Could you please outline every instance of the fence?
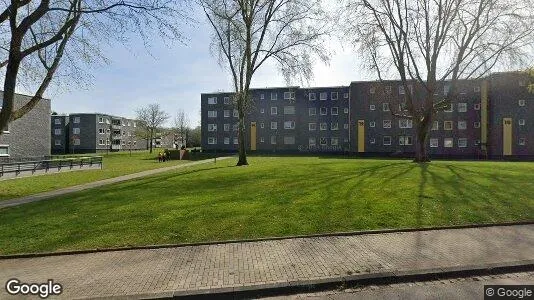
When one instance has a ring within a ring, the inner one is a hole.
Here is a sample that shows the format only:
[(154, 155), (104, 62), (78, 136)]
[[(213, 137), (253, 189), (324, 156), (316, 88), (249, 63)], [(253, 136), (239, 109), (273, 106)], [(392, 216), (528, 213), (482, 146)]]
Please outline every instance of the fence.
[(76, 167), (82, 168), (86, 166), (90, 167), (97, 166), (103, 167), (102, 156), (91, 156), (89, 157), (83, 157), (59, 159), (27, 161), (23, 161), (4, 163), (0, 163), (0, 178), (7, 174), (14, 173), (17, 175), (23, 172), (32, 172), (32, 174), (38, 171), (44, 170), (46, 172), (57, 169), (58, 172), (63, 168), (67, 168), (72, 169)]

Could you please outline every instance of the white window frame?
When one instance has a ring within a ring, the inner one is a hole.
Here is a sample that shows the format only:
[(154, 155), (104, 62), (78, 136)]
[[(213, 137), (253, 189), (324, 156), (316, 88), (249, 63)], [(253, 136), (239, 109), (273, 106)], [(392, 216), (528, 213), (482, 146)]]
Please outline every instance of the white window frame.
[(328, 113), (328, 108), (326, 107), (320, 107), (320, 115), (327, 115)]
[(392, 120), (383, 120), (383, 128), (391, 128), (392, 126)]
[(225, 145), (229, 145), (230, 143), (230, 138), (228, 137), (224, 137), (223, 142)]
[(324, 131), (328, 130), (328, 124), (325, 122), (321, 123), (320, 124), (320, 131)]
[(61, 118), (55, 118), (54, 120), (54, 124), (57, 125), (61, 125)]
[(480, 111), (481, 105), (480, 103), (479, 103), (475, 103), (474, 106), (474, 110), (478, 111), (479, 109)]
[(308, 96), (308, 100), (311, 101), (315, 101), (316, 99), (316, 93), (309, 93)]
[(73, 134), (80, 134), (80, 128), (79, 127), (75, 127), (74, 129), (73, 127)]
[(61, 135), (62, 133), (62, 129), (54, 129), (54, 135)]
[(429, 140), (429, 144), (430, 148), (438, 148), (439, 146), (439, 139), (437, 138), (430, 138)]
[(80, 117), (74, 117), (73, 119), (73, 123), (77, 124), (80, 123), (81, 120)]
[(309, 107), (309, 116), (315, 116), (316, 114), (316, 109), (315, 107), (311, 107), (310, 109)]
[(454, 110), (454, 104), (452, 103), (450, 103), (450, 106), (442, 111), (446, 112), (453, 112)]
[(468, 139), (466, 138), (458, 138), (458, 148), (466, 148), (468, 145)]
[(208, 118), (217, 118), (217, 111), (208, 111)]
[(81, 142), (79, 138), (75, 139), (73, 139), (73, 145), (78, 146), (82, 143)]
[(277, 127), (278, 123), (279, 122), (276, 122), (272, 121), (271, 123), (271, 127), (270, 125), (271, 130), (277, 130), (278, 126)]
[[(446, 148), (453, 148), (454, 146), (454, 139), (452, 138), (444, 138), (444, 142), (443, 147)], [(449, 146), (448, 143), (448, 142), (450, 142)]]
[(223, 113), (224, 117), (226, 118), (230, 117), (230, 110), (224, 110)]
[(389, 103), (387, 102), (383, 103), (382, 104), (383, 111), (390, 111)]
[(458, 103), (457, 107), (457, 111), (461, 113), (467, 112), (467, 103)]
[(372, 111), (376, 110), (376, 105), (372, 104), (369, 106), (370, 111)]
[(480, 124), (482, 123), (478, 122), (474, 122), (473, 125), (474, 128), (480, 128), (481, 125)]
[(234, 117), (238, 118), (239, 116), (239, 111), (236, 109), (234, 109), (233, 112), (233, 117)]
[(217, 144), (217, 138), (215, 137), (208, 137), (208, 143), (209, 145), (213, 145)]
[(273, 107), (271, 107), (271, 115), (277, 115), (277, 107), (275, 106)]
[(277, 144), (277, 137), (275, 136), (271, 136), (270, 139), (270, 143), (273, 145)]
[[(413, 127), (413, 120), (409, 119), (400, 119), (399, 122), (399, 128), (404, 129), (409, 129)], [(406, 122), (406, 124), (403, 124), (403, 122)]]
[(217, 124), (208, 124), (208, 131), (211, 132), (216, 132), (217, 130)]
[(371, 128), (375, 128), (376, 126), (376, 122), (374, 121), (370, 121), (369, 124), (370, 129)]
[(0, 157), (9, 157), (10, 155), (10, 150), (9, 145), (5, 144), (1, 144), (3, 145), (0, 145), (0, 148), (6, 149), (6, 152), (8, 153), (2, 153), (1, 152)]
[(407, 136), (399, 136), (399, 145), (404, 146), (409, 146), (413, 145), (413, 137), (409, 135), (405, 135)]
[(208, 97), (208, 103), (209, 105), (213, 105), (217, 104), (217, 97)]
[(320, 141), (319, 142), (321, 146), (325, 146), (328, 145), (328, 141), (326, 137), (320, 137)]
[[(454, 129), (454, 125), (453, 127), (454, 122), (452, 121), (444, 121), (443, 131), (444, 130), (450, 131)], [(450, 124), (450, 126), (447, 126), (447, 124)]]
[(295, 136), (284, 136), (284, 145), (294, 145), (296, 141), (295, 138)]
[(265, 97), (264, 93), (261, 93), (260, 96), (260, 100), (264, 100), (265, 98)]
[(331, 100), (338, 100), (338, 92), (331, 92)]
[(518, 99), (518, 104), (521, 108), (522, 107), (526, 106), (526, 101), (524, 99), (520, 99), (519, 101)]
[(309, 132), (310, 131), (316, 131), (317, 125), (316, 123), (308, 123)]
[[(390, 136), (383, 136), (383, 145), (386, 146), (392, 145), (392, 137)], [(389, 139), (389, 142), (386, 142), (386, 139)]]
[(432, 130), (434, 131), (439, 130), (439, 121), (433, 121), (433, 123), (431, 129)]
[(331, 129), (332, 131), (336, 131), (339, 130), (339, 124), (337, 122), (333, 122), (332, 124), (331, 122)]
[(399, 95), (404, 95), (405, 93), (404, 87), (403, 85), (399, 85), (398, 88)]
[(284, 129), (290, 130), (294, 130), (295, 128), (295, 121), (291, 120), (287, 121), (284, 121)]
[(296, 108), (294, 107), (296, 106), (284, 106), (284, 115), (295, 115)]
[(234, 137), (233, 139), (233, 143), (234, 145), (238, 145), (239, 143), (239, 141), (238, 137)]
[(260, 111), (261, 114), (264, 114), (265, 111), (264, 108), (261, 108)]
[(525, 146), (526, 144), (526, 138), (519, 138), (518, 143), (519, 146)]
[(339, 108), (337, 107), (331, 107), (331, 115), (338, 115)]
[(272, 101), (276, 101), (277, 100), (277, 96), (278, 94), (274, 92), (271, 92), (271, 99)]
[(344, 99), (348, 99), (349, 97), (349, 93), (344, 93)]
[(348, 108), (344, 108), (344, 113), (347, 114), (349, 113), (349, 109)]
[(295, 92), (284, 92), (284, 99), (287, 100), (294, 100), (295, 98)]
[(526, 122), (525, 119), (519, 119), (518, 123), (519, 125), (520, 126), (524, 126)]
[(309, 146), (316, 146), (316, 138), (314, 137), (309, 137), (308, 142), (309, 140)]
[(59, 139), (55, 139), (55, 146), (61, 146), (61, 140)]
[(467, 122), (462, 120), (463, 121), (459, 121), (458, 120), (457, 125), (458, 130), (466, 130), (467, 128)]
[(337, 137), (331, 137), (330, 141), (331, 146), (338, 146), (339, 144), (339, 138)]
[(265, 122), (261, 122), (260, 124), (260, 128), (263, 129), (264, 129), (265, 126), (264, 123)]
[(327, 92), (321, 92), (319, 96), (320, 101), (326, 101), (328, 97), (328, 96)]

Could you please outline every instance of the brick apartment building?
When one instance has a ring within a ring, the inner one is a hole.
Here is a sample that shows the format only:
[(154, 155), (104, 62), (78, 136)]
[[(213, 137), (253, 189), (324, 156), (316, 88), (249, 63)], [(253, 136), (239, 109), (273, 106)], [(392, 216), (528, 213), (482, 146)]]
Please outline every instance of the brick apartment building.
[[(410, 155), (414, 153), (415, 131), (411, 120), (393, 116), (405, 109), (403, 105), (405, 93), (421, 92), (411, 85), (409, 91), (405, 91), (400, 81), (366, 81), (352, 82), (349, 86), (304, 88), (294, 87), (255, 89), (251, 91), (253, 105), (248, 109), (246, 117), (246, 145), (248, 150), (268, 152), (284, 151), (291, 152), (353, 152), (362, 155)], [(534, 155), (534, 118), (530, 117), (534, 115), (534, 95), (528, 92), (526, 75), (518, 72), (493, 73), (486, 78), (478, 80), (461, 80), (458, 85), (457, 94), (450, 107), (436, 114), (429, 139), (429, 150), (433, 157), (469, 157), (474, 158), (512, 156), (525, 157)], [(231, 100), (232, 93), (201, 93), (202, 148), (209, 151), (237, 151), (237, 112)], [(441, 99), (448, 93), (449, 87), (445, 84), (439, 88)]]
[[(40, 158), (50, 155), (50, 136), (48, 128), (50, 128), (50, 116), (51, 104), (49, 99), (41, 99), (35, 107), (21, 118), (9, 123), (0, 136), (0, 159), (5, 158), (13, 159), (24, 158)], [(15, 94), (14, 103), (14, 109), (20, 108), (30, 100), (32, 97), (20, 94)], [(3, 92), (0, 90), (0, 107), (3, 99)]]

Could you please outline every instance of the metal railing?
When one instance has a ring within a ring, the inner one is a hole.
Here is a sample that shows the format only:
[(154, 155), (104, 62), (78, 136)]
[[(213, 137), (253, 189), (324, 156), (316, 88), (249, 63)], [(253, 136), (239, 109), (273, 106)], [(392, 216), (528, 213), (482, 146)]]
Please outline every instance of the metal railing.
[(103, 165), (102, 156), (90, 156), (88, 157), (82, 157), (59, 159), (44, 160), (28, 161), (24, 161), (5, 163), (0, 163), (0, 177), (2, 177), (6, 174), (10, 173), (14, 173), (17, 175), (23, 172), (32, 172), (32, 174), (40, 170), (44, 170), (47, 172), (52, 169), (56, 169), (59, 171), (63, 168), (67, 168), (72, 169), (76, 167), (82, 168), (85, 166), (93, 167), (94, 166), (98, 166), (102, 169)]

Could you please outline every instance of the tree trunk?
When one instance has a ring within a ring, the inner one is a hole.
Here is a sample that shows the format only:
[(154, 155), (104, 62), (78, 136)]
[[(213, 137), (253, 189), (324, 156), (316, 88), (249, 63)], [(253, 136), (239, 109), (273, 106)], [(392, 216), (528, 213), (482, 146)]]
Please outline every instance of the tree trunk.
[(238, 137), (239, 159), (237, 165), (238, 166), (248, 165), (246, 154), (245, 137), (245, 130), (244, 113), (243, 108), (241, 103), (239, 106), (239, 126)]
[(420, 163), (423, 162), (430, 162), (430, 157), (428, 151), (428, 140), (430, 128), (431, 120), (431, 116), (427, 114), (422, 121), (416, 121), (416, 129), (415, 152), (415, 157), (414, 162)]
[(150, 133), (149, 148), (149, 153), (152, 154), (153, 150), (153, 131), (151, 128)]
[(0, 114), (0, 135), (4, 132), (1, 130), (7, 126), (11, 119), (14, 106), (14, 97), (17, 77), (18, 69), (19, 71), (20, 61), (13, 55), (15, 54), (10, 54), (9, 57), (10, 61), (8, 62), (5, 75), (4, 88), (2, 107)]

